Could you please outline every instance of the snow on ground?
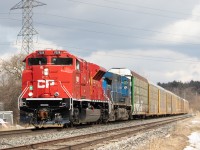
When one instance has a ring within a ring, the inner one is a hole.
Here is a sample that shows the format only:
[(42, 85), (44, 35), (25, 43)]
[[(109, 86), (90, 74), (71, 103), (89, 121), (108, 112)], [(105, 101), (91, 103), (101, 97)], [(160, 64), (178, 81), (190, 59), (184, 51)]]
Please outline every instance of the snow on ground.
[[(192, 132), (188, 137), (189, 139), (189, 145), (188, 143), (189, 147), (188, 145), (185, 149), (184, 147), (184, 150), (200, 150), (200, 131), (196, 131)], [(195, 126), (193, 125), (200, 126), (200, 118), (199, 117), (195, 117), (195, 119), (191, 121), (192, 125)]]
[(190, 122), (192, 122), (192, 124), (200, 124), (200, 121), (198, 120), (194, 120)]
[(200, 132), (193, 132), (189, 137), (188, 135), (190, 146), (188, 146), (183, 150), (200, 150)]
[(4, 120), (0, 118), (0, 126), (3, 128), (8, 128), (8, 123), (4, 121)]

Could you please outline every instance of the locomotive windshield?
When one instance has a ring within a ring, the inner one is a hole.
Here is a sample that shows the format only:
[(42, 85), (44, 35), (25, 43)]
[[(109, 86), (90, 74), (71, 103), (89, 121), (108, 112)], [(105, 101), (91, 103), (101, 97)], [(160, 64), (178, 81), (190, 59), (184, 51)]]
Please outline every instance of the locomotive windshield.
[(52, 64), (55, 65), (73, 65), (73, 59), (71, 58), (52, 58)]
[(29, 66), (36, 65), (46, 65), (47, 63), (47, 58), (43, 57), (44, 58), (29, 58), (28, 61)]

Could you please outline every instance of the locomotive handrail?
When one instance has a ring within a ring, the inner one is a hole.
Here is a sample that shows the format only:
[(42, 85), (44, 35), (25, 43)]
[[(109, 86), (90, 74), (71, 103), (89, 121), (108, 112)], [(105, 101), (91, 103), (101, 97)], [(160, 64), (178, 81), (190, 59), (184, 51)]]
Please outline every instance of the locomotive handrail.
[(71, 111), (72, 116), (74, 112), (73, 111), (73, 100), (74, 99), (70, 98), (70, 109), (68, 110), (72, 110)]
[(60, 82), (62, 81), (59, 81), (61, 86), (62, 87), (64, 91), (70, 99), (70, 106), (69, 110), (72, 110), (71, 113), (73, 114), (73, 100), (71, 95), (64, 85)]
[(111, 101), (113, 101), (113, 95), (114, 91), (111, 91)]
[(65, 87), (66, 86), (62, 85), (61, 81), (59, 81), (61, 86), (62, 87), (64, 91), (70, 99), (71, 98), (72, 98), (71, 94), (69, 92)]
[(109, 101), (110, 101), (110, 99), (107, 95), (107, 93), (106, 95), (104, 90), (103, 94), (105, 98)]
[(18, 108), (20, 111), (20, 103), (22, 98), (28, 89), (29, 88), (28, 85), (29, 82), (27, 82), (27, 86), (26, 87), (22, 92), (18, 98)]
[(103, 94), (105, 97), (106, 99), (107, 97), (109, 108), (109, 114), (110, 114), (112, 110), (112, 105), (113, 107), (112, 103), (113, 105), (113, 101), (111, 101), (109, 97), (108, 98), (107, 93), (106, 95), (104, 90)]

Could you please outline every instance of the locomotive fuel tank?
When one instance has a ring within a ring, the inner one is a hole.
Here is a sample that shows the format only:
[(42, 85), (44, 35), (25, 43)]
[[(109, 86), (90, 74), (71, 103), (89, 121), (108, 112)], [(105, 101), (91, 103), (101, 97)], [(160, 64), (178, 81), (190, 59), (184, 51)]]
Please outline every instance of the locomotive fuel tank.
[(101, 115), (101, 113), (100, 109), (86, 108), (88, 109), (82, 109), (80, 113), (80, 123), (93, 122), (95, 122), (99, 120)]

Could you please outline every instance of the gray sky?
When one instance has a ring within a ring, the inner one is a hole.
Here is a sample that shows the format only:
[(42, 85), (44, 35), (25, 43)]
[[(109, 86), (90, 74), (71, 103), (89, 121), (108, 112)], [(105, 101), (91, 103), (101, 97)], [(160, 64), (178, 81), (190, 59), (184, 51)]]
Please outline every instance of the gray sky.
[[(108, 69), (112, 67), (124, 67), (132, 69), (151, 80), (155, 82), (166, 82), (176, 80), (181, 81), (200, 80), (200, 22), (200, 2), (197, 0), (174, 0), (170, 2), (166, 0), (76, 0), (59, 0), (55, 1), (43, 0), (39, 0), (48, 5), (34, 8), (34, 26), (39, 33), (35, 38), (34, 44), (36, 49), (52, 48), (57, 49), (64, 49), (89, 61), (100, 65)], [(20, 36), (17, 43), (17, 35), (21, 28), (21, 10), (15, 10), (10, 12), (10, 8), (19, 2), (19, 0), (14, 0), (10, 1), (4, 1), (0, 6), (0, 52), (2, 59), (20, 51)]]

